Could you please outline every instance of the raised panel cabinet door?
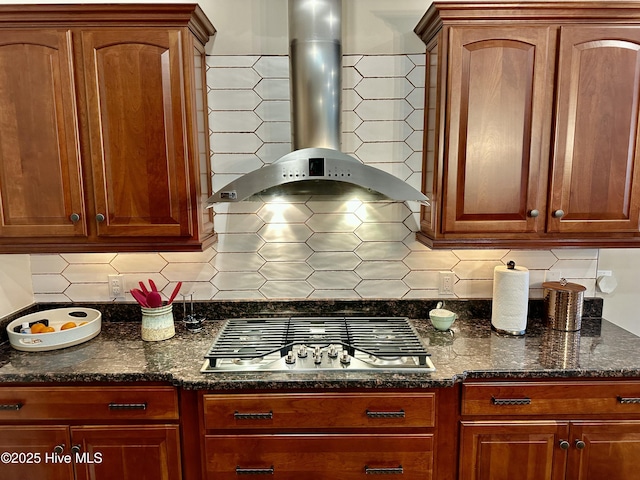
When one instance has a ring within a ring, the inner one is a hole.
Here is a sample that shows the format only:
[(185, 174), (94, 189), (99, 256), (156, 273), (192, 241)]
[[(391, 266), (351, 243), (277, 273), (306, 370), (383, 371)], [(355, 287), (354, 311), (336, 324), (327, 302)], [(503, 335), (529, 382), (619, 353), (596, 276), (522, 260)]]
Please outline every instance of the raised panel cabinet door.
[(443, 233), (503, 232), (508, 233), (535, 233), (544, 229), (550, 125), (551, 92), (553, 73), (553, 56), (549, 51), (555, 41), (550, 27), (457, 27), (450, 30), (449, 61), (449, 96), (446, 150)]
[(35, 237), (82, 236), (86, 234), (78, 136), (78, 121), (76, 109), (70, 33), (64, 30), (1, 30), (0, 35), (0, 237)]
[(76, 480), (178, 480), (182, 478), (180, 456), (179, 426), (175, 425), (112, 425), (108, 426), (86, 426), (70, 427), (76, 468)]
[(559, 447), (559, 441), (567, 438), (569, 424), (551, 421), (522, 421), (520, 422), (462, 422), (461, 426), (460, 473), (459, 480), (564, 480), (567, 452)]
[(627, 480), (639, 477), (640, 465), (640, 421), (612, 421), (610, 422), (578, 422), (572, 423), (570, 435), (571, 447), (567, 469), (567, 479), (576, 480)]
[(557, 86), (556, 138), (553, 159), (552, 187), (548, 220), (548, 230), (554, 232), (638, 232), (640, 212), (640, 148), (638, 144), (640, 93), (640, 26), (574, 26), (561, 28), (559, 42), (559, 60)]
[(0, 430), (0, 453), (2, 457), (0, 464), (0, 478), (11, 480), (72, 480), (74, 476), (73, 463), (70, 454), (70, 446), (69, 431), (67, 426), (53, 425), (1, 425)]
[(95, 185), (96, 230), (99, 237), (120, 236), (143, 237), (155, 236), (166, 237), (191, 236), (193, 228), (189, 213), (188, 162), (186, 146), (182, 37), (179, 29), (125, 29), (111, 30), (81, 31), (84, 63), (93, 180)]

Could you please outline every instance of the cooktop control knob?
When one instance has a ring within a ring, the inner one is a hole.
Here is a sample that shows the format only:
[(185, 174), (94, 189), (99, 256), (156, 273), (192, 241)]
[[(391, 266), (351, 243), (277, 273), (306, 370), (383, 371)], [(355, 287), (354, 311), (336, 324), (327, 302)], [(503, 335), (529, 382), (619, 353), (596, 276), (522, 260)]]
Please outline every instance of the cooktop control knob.
[(314, 363), (316, 364), (320, 364), (322, 361), (322, 352), (319, 346), (316, 346), (314, 350), (314, 355), (313, 353), (314, 359)]
[(294, 355), (292, 350), (290, 350), (286, 356), (285, 359), (286, 364), (295, 364), (296, 360), (296, 358)]
[(305, 345), (301, 345), (298, 349), (298, 350), (297, 354), (299, 358), (306, 358), (307, 356), (307, 349)]
[(334, 345), (330, 345), (328, 353), (328, 357), (334, 359), (338, 358), (339, 353), (337, 347)]
[(340, 361), (341, 363), (346, 365), (350, 364), (351, 360), (350, 356), (347, 350), (343, 350), (340, 356)]

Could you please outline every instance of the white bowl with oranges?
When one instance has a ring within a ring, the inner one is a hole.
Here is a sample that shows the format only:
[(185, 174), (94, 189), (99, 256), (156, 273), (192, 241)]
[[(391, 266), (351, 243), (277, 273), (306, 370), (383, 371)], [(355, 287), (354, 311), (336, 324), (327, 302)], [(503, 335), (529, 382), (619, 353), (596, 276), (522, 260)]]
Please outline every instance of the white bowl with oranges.
[[(23, 351), (45, 351), (59, 349), (80, 344), (93, 338), (101, 332), (101, 312), (92, 308), (76, 307), (46, 310), (23, 316), (9, 323), (7, 329), (10, 343), (15, 349)], [(28, 325), (32, 333), (20, 333), (24, 323)]]

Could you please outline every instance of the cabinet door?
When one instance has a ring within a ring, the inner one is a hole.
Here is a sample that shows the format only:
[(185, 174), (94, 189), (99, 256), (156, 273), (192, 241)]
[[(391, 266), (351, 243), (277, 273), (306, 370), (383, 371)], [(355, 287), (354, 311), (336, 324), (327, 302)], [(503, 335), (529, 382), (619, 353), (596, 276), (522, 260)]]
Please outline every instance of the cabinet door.
[(553, 156), (553, 177), (548, 224), (551, 232), (638, 232), (640, 212), (640, 148), (638, 144), (640, 83), (640, 27), (605, 26), (562, 27), (560, 31), (555, 150)]
[(182, 37), (179, 30), (163, 29), (156, 30), (146, 29), (112, 30), (82, 31), (82, 40), (90, 142), (98, 236), (167, 237), (190, 236), (193, 230), (189, 215), (188, 162), (185, 140), (185, 105), (183, 79)]
[[(40, 425), (36, 426), (10, 426), (2, 425), (0, 429), (0, 451), (2, 455), (0, 466), (0, 477), (4, 479), (17, 480), (70, 480), (74, 478), (72, 458), (68, 457), (70, 451), (68, 447), (70, 442), (67, 426)], [(53, 453), (57, 446), (60, 450)]]
[(73, 71), (69, 32), (53, 30), (2, 30), (0, 34), (0, 237), (46, 237), (87, 235), (84, 212)]
[(572, 446), (567, 468), (567, 478), (574, 480), (627, 480), (638, 477), (638, 458), (640, 458), (640, 422), (629, 421), (623, 422), (578, 422), (572, 423), (570, 435)]
[(500, 28), (469, 28), (451, 28), (449, 52), (449, 98), (446, 148), (443, 233), (477, 233), (498, 232), (511, 233), (536, 232), (544, 229), (550, 125), (551, 90), (553, 74), (553, 55), (549, 54), (552, 32), (549, 27)]
[(179, 444), (179, 427), (175, 425), (129, 425), (127, 426), (85, 426), (71, 427), (72, 442), (78, 451), (75, 455), (77, 480), (172, 480), (181, 478), (181, 470)]
[(524, 421), (520, 422), (461, 422), (460, 480), (564, 480), (567, 452), (559, 448), (559, 440), (567, 438), (568, 424), (549, 421)]

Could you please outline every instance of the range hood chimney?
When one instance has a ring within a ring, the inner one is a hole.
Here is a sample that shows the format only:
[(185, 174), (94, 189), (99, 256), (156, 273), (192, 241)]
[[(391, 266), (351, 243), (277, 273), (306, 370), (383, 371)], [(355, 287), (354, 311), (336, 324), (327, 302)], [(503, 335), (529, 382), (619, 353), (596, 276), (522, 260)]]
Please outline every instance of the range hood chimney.
[(222, 188), (208, 199), (208, 208), (219, 202), (262, 201), (275, 197), (301, 196), (337, 200), (356, 198), (361, 200), (414, 201), (429, 204), (425, 195), (397, 177), (374, 167), (368, 166), (340, 151), (341, 121), (342, 57), (341, 34), (342, 0), (288, 0), (289, 28), (289, 43), (292, 137), (293, 151), (270, 164), (242, 176)]

